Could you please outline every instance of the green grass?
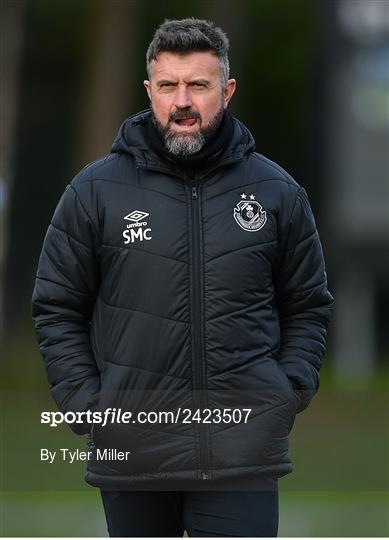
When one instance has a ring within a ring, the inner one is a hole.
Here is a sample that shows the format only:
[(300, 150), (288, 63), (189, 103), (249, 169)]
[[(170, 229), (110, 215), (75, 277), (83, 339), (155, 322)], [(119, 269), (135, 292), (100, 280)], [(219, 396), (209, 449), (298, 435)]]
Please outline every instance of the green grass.
[(377, 537), (389, 535), (389, 515), (388, 511), (389, 505), (388, 493), (381, 491), (302, 491), (298, 492), (281, 492), (280, 503), (280, 519), (279, 536), (288, 537), (298, 537), (305, 536), (343, 537), (347, 536), (358, 537)]
[(1, 493), (1, 499), (2, 523), (0, 531), (2, 536), (20, 537), (27, 536), (62, 536), (89, 537), (108, 536), (106, 528), (102, 504), (98, 490), (90, 490), (90, 492), (76, 491), (23, 491), (11, 491)]
[[(281, 487), (280, 502), (280, 515), (279, 536), (285, 537), (318, 536), (330, 536), (376, 537), (389, 535), (388, 512), (388, 494), (383, 492), (358, 492), (342, 491), (284, 492)], [(1, 535), (13, 537), (20, 536), (73, 536), (88, 537), (107, 536), (106, 528), (102, 505), (98, 491), (93, 489), (88, 491), (46, 492), (8, 492), (1, 495), (1, 506), (2, 516)]]

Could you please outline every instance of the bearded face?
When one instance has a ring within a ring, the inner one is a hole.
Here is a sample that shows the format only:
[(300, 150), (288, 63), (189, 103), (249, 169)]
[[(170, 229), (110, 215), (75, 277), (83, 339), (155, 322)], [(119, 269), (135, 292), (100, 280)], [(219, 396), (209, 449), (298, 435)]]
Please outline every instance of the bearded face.
[(200, 151), (203, 147), (213, 136), (216, 132), (223, 117), (224, 109), (221, 102), (220, 106), (207, 127), (200, 128), (196, 131), (192, 132), (177, 132), (172, 126), (173, 122), (185, 120), (192, 122), (194, 119), (199, 120), (201, 126), (201, 118), (199, 114), (189, 108), (187, 109), (178, 110), (172, 114), (167, 125), (163, 126), (158, 120), (152, 107), (152, 111), (153, 121), (156, 128), (165, 144), (167, 151), (174, 155), (184, 157), (189, 156)]
[(225, 82), (222, 75), (219, 59), (212, 51), (195, 51), (183, 54), (168, 52), (162, 52), (152, 61), (150, 80), (143, 81), (150, 100), (155, 126), (165, 144), (167, 151), (176, 156), (189, 156), (201, 150), (207, 142), (216, 132), (222, 119), (224, 110), (233, 94), (235, 89), (236, 82), (233, 78)]

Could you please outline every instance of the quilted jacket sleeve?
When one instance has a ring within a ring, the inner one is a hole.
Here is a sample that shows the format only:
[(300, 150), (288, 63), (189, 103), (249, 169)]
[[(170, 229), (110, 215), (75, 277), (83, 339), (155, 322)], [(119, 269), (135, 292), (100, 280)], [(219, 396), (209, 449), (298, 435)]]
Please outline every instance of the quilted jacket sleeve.
[[(47, 231), (39, 261), (32, 301), (32, 311), (39, 347), (43, 357), (52, 395), (61, 412), (89, 410), (98, 399), (100, 379), (96, 364), (91, 351), (89, 333), (92, 311), (99, 284), (98, 257), (96, 246), (96, 229), (73, 185), (68, 185), (59, 202)], [(81, 434), (88, 431), (88, 424), (73, 423), (69, 425), (75, 433)]]
[(303, 411), (319, 388), (319, 372), (325, 350), (326, 331), (334, 299), (328, 290), (323, 253), (318, 233), (306, 192), (299, 187), (290, 219), (283, 234), (281, 254), (275, 277), (275, 287), (277, 307), (279, 315), (281, 338), (278, 360), (294, 388), (299, 401), (297, 412)]

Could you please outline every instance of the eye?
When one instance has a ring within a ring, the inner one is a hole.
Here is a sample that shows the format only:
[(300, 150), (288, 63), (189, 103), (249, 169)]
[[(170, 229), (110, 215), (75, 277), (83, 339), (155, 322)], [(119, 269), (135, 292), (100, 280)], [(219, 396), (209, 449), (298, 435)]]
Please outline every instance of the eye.
[(194, 86), (198, 88), (205, 88), (206, 85), (204, 83), (198, 82), (194, 82), (193, 85)]

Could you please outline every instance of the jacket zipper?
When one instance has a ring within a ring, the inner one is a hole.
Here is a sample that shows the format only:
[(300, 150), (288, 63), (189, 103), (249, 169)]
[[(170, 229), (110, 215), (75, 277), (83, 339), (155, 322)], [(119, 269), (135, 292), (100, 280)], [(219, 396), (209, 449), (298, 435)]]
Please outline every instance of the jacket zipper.
[(194, 395), (195, 397), (194, 402), (195, 410), (200, 409), (200, 422), (195, 422), (195, 427), (198, 431), (200, 458), (200, 479), (207, 480), (210, 476), (208, 462), (208, 447), (207, 442), (209, 426), (201, 422), (202, 416), (202, 411), (206, 406), (207, 402), (206, 387), (207, 383), (205, 369), (205, 360), (203, 356), (202, 320), (201, 305), (201, 278), (202, 266), (200, 246), (201, 241), (200, 218), (199, 189), (197, 185), (192, 185), (191, 192), (192, 249), (192, 299), (193, 333), (194, 337), (193, 342)]

